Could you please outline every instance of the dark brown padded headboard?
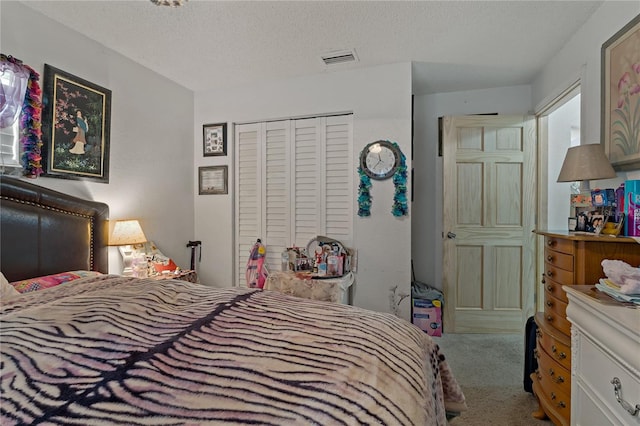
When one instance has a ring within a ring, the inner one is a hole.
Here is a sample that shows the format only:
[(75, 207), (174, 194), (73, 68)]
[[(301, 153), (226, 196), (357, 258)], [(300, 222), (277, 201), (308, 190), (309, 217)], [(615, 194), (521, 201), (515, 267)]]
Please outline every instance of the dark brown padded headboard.
[(107, 245), (109, 208), (107, 204), (85, 200), (39, 186), (23, 180), (6, 176), (0, 176), (0, 270), (10, 282), (18, 280), (74, 270), (91, 270), (108, 273), (108, 249)]

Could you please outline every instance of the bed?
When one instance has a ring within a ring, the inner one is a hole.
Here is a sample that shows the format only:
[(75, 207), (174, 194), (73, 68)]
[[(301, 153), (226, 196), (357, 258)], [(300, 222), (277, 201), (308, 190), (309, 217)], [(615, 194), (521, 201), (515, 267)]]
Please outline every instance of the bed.
[(418, 328), (394, 316), (340, 304), (302, 299), (276, 292), (245, 288), (217, 288), (176, 280), (150, 280), (108, 274), (106, 238), (108, 206), (48, 190), (25, 181), (1, 177), (2, 274), (10, 281), (85, 269), (94, 273), (47, 289), (12, 295), (1, 300), (0, 424), (58, 424), (195, 425), (199, 424), (312, 425), (445, 425), (448, 417), (466, 409), (463, 395), (441, 351), (432, 339)]

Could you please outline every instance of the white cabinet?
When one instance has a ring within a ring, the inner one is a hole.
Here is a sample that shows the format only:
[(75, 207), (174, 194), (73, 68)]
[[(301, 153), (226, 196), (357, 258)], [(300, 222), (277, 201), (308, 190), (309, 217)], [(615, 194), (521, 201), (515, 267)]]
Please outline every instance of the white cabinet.
[(626, 307), (595, 291), (594, 286), (564, 286), (569, 302), (566, 313), (571, 323), (572, 380), (571, 395), (571, 424), (584, 426), (605, 425), (640, 425), (640, 308)]

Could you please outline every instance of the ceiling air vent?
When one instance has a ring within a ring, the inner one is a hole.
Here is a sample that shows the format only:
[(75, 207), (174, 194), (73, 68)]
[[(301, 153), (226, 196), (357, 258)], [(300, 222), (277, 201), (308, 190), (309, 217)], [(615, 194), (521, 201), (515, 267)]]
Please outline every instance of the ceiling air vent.
[(358, 59), (355, 50), (345, 50), (341, 51), (336, 51), (328, 52), (322, 55), (321, 58), (325, 65), (331, 65), (350, 62), (354, 62), (358, 61)]

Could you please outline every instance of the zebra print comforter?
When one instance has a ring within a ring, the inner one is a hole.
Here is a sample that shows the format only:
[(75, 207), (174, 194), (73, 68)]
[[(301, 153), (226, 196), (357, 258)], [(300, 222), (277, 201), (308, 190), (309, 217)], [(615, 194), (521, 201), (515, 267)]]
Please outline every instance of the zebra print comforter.
[(445, 410), (459, 411), (465, 408), (464, 397), (436, 344), (417, 328), (393, 316), (337, 304), (301, 299), (263, 290), (239, 288), (218, 289), (179, 281), (157, 281), (107, 275), (74, 281), (58, 287), (21, 295), (4, 303), (1, 309), (0, 424), (155, 425), (364, 425), (446, 425)]

